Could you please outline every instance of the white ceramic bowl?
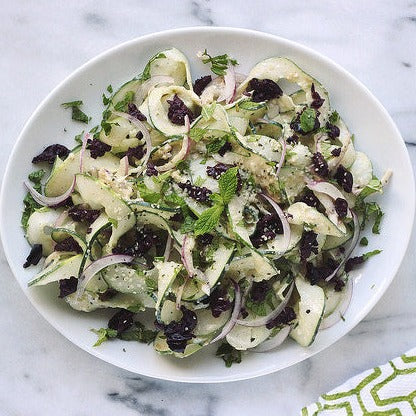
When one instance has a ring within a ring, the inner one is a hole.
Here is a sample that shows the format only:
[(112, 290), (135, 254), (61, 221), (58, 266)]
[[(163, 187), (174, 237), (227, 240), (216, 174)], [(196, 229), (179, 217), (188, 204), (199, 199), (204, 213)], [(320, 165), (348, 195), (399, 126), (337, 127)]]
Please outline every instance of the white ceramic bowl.
[[(136, 373), (163, 379), (187, 382), (223, 382), (250, 378), (273, 372), (303, 360), (331, 345), (358, 324), (377, 302), (390, 284), (402, 260), (410, 237), (414, 213), (414, 187), (412, 169), (404, 143), (396, 127), (384, 108), (362, 84), (335, 63), (304, 46), (267, 34), (242, 29), (198, 27), (174, 30), (149, 35), (127, 42), (100, 55), (78, 69), (49, 94), (30, 118), (17, 141), (9, 161), (3, 184), (1, 200), (1, 229), (5, 252), (11, 268), (25, 294), (45, 319), (73, 343), (101, 359)], [(380, 176), (387, 167), (395, 172), (380, 201), (385, 213), (380, 236), (371, 236), (369, 249), (380, 248), (383, 252), (363, 266), (354, 276), (355, 289), (352, 301), (343, 321), (328, 329), (320, 332), (311, 348), (303, 348), (290, 341), (274, 352), (263, 354), (246, 354), (241, 364), (226, 368), (221, 360), (214, 357), (215, 347), (208, 348), (184, 360), (157, 355), (151, 347), (139, 343), (117, 341), (105, 343), (96, 349), (92, 347), (96, 337), (89, 329), (105, 326), (108, 314), (101, 312), (87, 314), (74, 311), (56, 296), (56, 288), (44, 287), (27, 289), (27, 283), (36, 268), (23, 269), (22, 265), (30, 249), (20, 226), (22, 202), (25, 193), (22, 183), (32, 169), (31, 158), (46, 145), (59, 142), (73, 146), (73, 136), (79, 133), (83, 126), (70, 121), (68, 112), (60, 107), (60, 103), (82, 98), (86, 112), (94, 117), (91, 126), (99, 122), (102, 110), (101, 95), (110, 83), (116, 87), (140, 73), (148, 59), (158, 51), (173, 45), (186, 54), (190, 60), (194, 77), (209, 72), (195, 57), (196, 52), (207, 48), (211, 54), (228, 53), (240, 62), (239, 72), (246, 72), (258, 61), (271, 56), (284, 56), (292, 59), (306, 71), (322, 82), (329, 92), (332, 106), (339, 111), (356, 138), (356, 147), (366, 152), (374, 163), (374, 171)]]

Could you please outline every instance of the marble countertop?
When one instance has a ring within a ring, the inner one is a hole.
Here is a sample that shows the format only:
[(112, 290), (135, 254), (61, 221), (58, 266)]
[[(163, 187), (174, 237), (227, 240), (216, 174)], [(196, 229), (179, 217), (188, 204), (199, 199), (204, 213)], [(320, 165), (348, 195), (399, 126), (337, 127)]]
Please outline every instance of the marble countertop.
[[(151, 3), (139, 0), (126, 0), (115, 6), (115, 2), (22, 0), (18, 2), (3, 2), (0, 11), (0, 84), (3, 90), (0, 105), (1, 132), (0, 173), (4, 172), (6, 162), (15, 140), (28, 117), (53, 87), (80, 65), (97, 54), (119, 43), (147, 33), (176, 27), (202, 25), (234, 26), (262, 30), (300, 42), (332, 58), (361, 80), (383, 103), (399, 126), (413, 161), (416, 165), (416, 103), (416, 55), (414, 49), (416, 38), (416, 2), (409, 0), (369, 0), (362, 2), (320, 0), (289, 2), (267, 0), (248, 2), (234, 0), (160, 1)], [(126, 415), (167, 416), (185, 414), (190, 416), (251, 415), (258, 409), (265, 415), (297, 415), (302, 406), (316, 400), (319, 394), (329, 390), (357, 373), (400, 354), (416, 345), (416, 282), (414, 278), (416, 241), (413, 237), (406, 257), (391, 287), (374, 309), (354, 330), (331, 347), (310, 359), (280, 372), (249, 381), (217, 385), (188, 385), (159, 381), (138, 376), (105, 363), (77, 348), (59, 334), (34, 310), (19, 288), (0, 248), (0, 271), (2, 283), (0, 294), (0, 347), (0, 413), (5, 416), (20, 415)]]

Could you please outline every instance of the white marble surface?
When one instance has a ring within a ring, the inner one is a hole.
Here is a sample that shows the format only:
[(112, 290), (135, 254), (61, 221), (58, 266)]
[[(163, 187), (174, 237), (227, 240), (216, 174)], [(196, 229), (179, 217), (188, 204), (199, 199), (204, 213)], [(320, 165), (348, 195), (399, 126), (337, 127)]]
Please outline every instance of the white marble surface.
[[(81, 64), (111, 46), (146, 33), (176, 27), (196, 25), (237, 26), (267, 31), (305, 44), (332, 58), (362, 80), (387, 108), (400, 128), (414, 163), (416, 164), (416, 105), (414, 101), (416, 94), (416, 2), (409, 0), (394, 1), (380, 0), (355, 1), (301, 0), (294, 2), (272, 0), (252, 2), (226, 0), (128, 1), (117, 2), (21, 0), (15, 2), (0, 0), (0, 83), (2, 90), (0, 105), (1, 136), (0, 171), (4, 172), (7, 157), (22, 126), (38, 104), (54, 86)], [(2, 284), (0, 292), (0, 414), (5, 416), (18, 415), (136, 415), (173, 415), (186, 414), (190, 416), (251, 415), (260, 410), (265, 415), (296, 415), (301, 407), (358, 372), (385, 361), (416, 345), (416, 281), (414, 277), (416, 240), (413, 238), (404, 262), (390, 289), (366, 319), (347, 336), (325, 351), (304, 362), (278, 373), (253, 380), (222, 385), (183, 385), (140, 377), (102, 362), (74, 346), (60, 335), (36, 313), (22, 293), (12, 275), (1, 250), (0, 255), (0, 272)]]

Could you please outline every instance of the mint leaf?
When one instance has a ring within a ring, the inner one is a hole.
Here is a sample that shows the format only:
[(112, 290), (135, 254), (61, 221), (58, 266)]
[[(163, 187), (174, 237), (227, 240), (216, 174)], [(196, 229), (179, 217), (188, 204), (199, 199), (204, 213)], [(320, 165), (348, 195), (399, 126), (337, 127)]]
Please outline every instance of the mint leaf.
[(96, 342), (93, 346), (95, 347), (100, 345), (105, 341), (112, 338), (116, 338), (117, 336), (117, 330), (115, 330), (107, 328), (101, 328), (99, 329), (91, 329), (91, 331), (95, 333), (98, 337), (97, 341)]
[(202, 105), (201, 114), (204, 120), (209, 121), (212, 117), (216, 108), (216, 103), (215, 101), (211, 104)]
[(108, 85), (106, 89), (110, 94), (113, 93), (113, 89), (111, 84), (109, 85)]
[(373, 251), (365, 253), (362, 256), (364, 261), (365, 261), (371, 257), (375, 255), (379, 254), (383, 251), (381, 250), (373, 250)]
[(218, 204), (204, 211), (197, 220), (194, 225), (194, 232), (196, 236), (202, 235), (211, 231), (216, 227), (219, 222), (221, 215), (225, 206)]
[(364, 199), (370, 195), (377, 192), (381, 193), (382, 192), (382, 188), (383, 186), (380, 180), (375, 176), (373, 176), (369, 183), (367, 185), (360, 193), (358, 197), (361, 199)]
[(194, 231), (195, 223), (196, 220), (190, 216), (189, 215), (185, 217), (183, 223), (181, 224), (180, 231), (183, 234), (190, 233)]
[(361, 238), (359, 245), (360, 243), (360, 246), (367, 246), (368, 244), (368, 239), (366, 237), (362, 237), (364, 238)]
[(82, 131), (82, 132), (74, 137), (75, 142), (79, 144), (80, 145), (82, 145), (82, 141), (84, 133), (84, 131)]
[(144, 325), (139, 322), (134, 322), (137, 329), (129, 330), (130, 331), (120, 333), (118, 337), (119, 338), (126, 341), (135, 341), (149, 344), (155, 340), (157, 333), (157, 331), (153, 331), (145, 328)]
[(83, 122), (87, 124), (89, 122), (89, 118), (79, 107), (84, 104), (83, 103), (80, 99), (76, 101), (68, 102), (60, 104), (66, 109), (69, 108), (73, 109), (72, 110), (72, 118), (73, 120)]
[(313, 130), (315, 125), (316, 113), (317, 112), (313, 109), (311, 108), (307, 108), (301, 113), (300, 118), (300, 125), (303, 132), (307, 133)]
[(128, 111), (127, 110), (127, 106), (134, 98), (134, 92), (132, 91), (127, 91), (123, 99), (115, 104), (114, 106), (114, 110), (124, 112)]
[(225, 75), (227, 69), (230, 64), (234, 66), (239, 64), (236, 59), (230, 58), (227, 54), (219, 55), (213, 57), (208, 54), (206, 48), (201, 56), (202, 61), (204, 64), (211, 63), (211, 71), (215, 74), (221, 76)]
[(211, 142), (206, 145), (207, 154), (209, 155), (213, 154), (218, 153), (219, 150), (226, 144), (228, 140), (228, 136), (226, 135), (225, 135), (220, 138)]
[(46, 171), (42, 169), (33, 172), (28, 175), (28, 179), (34, 183), (36, 184), (40, 184), (41, 180), (44, 176), (46, 172)]
[(230, 367), (234, 363), (241, 363), (241, 351), (237, 350), (229, 344), (225, 342), (225, 343), (221, 344), (217, 350), (216, 355), (216, 356), (222, 358), (225, 363), (226, 367)]
[(367, 221), (371, 218), (374, 218), (374, 223), (372, 228), (372, 232), (375, 234), (379, 234), (380, 232), (380, 226), (381, 220), (384, 214), (379, 205), (375, 202), (365, 203), (364, 214), (364, 216), (363, 227)]
[(75, 100), (77, 101), (74, 101), (63, 103), (60, 105), (66, 109), (69, 108), (78, 107), (82, 105), (83, 105), (83, 101), (79, 100)]
[[(24, 208), (21, 219), (21, 224), (24, 230), (27, 231), (28, 222), (29, 218), (33, 212), (37, 209), (41, 208), (41, 205), (37, 203), (29, 193), (27, 193), (23, 200)], [(34, 183), (34, 189), (41, 193), (42, 188), (41, 184), (41, 180), (46, 173), (43, 169), (33, 172), (28, 175), (28, 179)]]
[(207, 129), (195, 127), (194, 127), (190, 129), (189, 136), (193, 141), (198, 142), (202, 139), (207, 131)]
[(234, 167), (229, 169), (224, 173), (220, 177), (218, 181), (219, 185), (220, 194), (223, 200), (223, 204), (228, 204), (236, 193), (238, 181), (238, 176), (237, 178), (238, 171), (238, 167)]
[(159, 53), (155, 55), (148, 61), (148, 62), (145, 67), (142, 74), (141, 73), (140, 79), (141, 81), (145, 81), (149, 79), (151, 76), (150, 72), (151, 68), (151, 64), (156, 60), (162, 58), (166, 58), (166, 55), (163, 53)]
[(147, 187), (143, 182), (138, 182), (137, 184), (137, 188), (139, 192), (142, 199), (146, 202), (153, 203), (157, 203), (161, 198), (161, 194), (150, 190)]
[(338, 122), (340, 117), (337, 111), (333, 111), (329, 116), (329, 122), (332, 124), (334, 124)]
[(244, 101), (238, 104), (238, 108), (250, 111), (255, 111), (266, 107), (266, 104), (264, 103), (253, 102), (249, 100), (245, 101)]

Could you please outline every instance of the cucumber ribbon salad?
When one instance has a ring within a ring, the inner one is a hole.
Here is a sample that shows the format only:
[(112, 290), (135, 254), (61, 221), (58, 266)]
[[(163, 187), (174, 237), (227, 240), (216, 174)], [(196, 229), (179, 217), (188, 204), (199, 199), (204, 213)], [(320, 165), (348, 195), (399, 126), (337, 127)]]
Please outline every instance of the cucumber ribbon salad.
[[(288, 59), (281, 57), (269, 58), (255, 65), (247, 75), (238, 74), (236, 60), (227, 55), (211, 56), (205, 51), (197, 54), (207, 71), (213, 72), (192, 82), (188, 60), (179, 50), (172, 48), (158, 53), (147, 64), (141, 74), (114, 92), (110, 85), (103, 96), (104, 110), (101, 124), (76, 137), (77, 145), (72, 151), (60, 144), (52, 144), (32, 160), (42, 168), (29, 175), (22, 224), (32, 249), (24, 267), (42, 262), (42, 269), (27, 283), (30, 287), (56, 283), (60, 297), (76, 310), (90, 312), (100, 308), (115, 309), (107, 327), (94, 330), (100, 336), (96, 345), (113, 338), (151, 343), (157, 352), (184, 358), (208, 345), (219, 342), (217, 354), (229, 365), (241, 361), (241, 351), (264, 352), (278, 347), (288, 336), (305, 348), (312, 343), (319, 329), (327, 328), (342, 320), (352, 294), (352, 280), (347, 274), (380, 250), (375, 250), (353, 257), (352, 253), (358, 243), (364, 247), (369, 241), (359, 233), (367, 226), (378, 234), (383, 213), (377, 203), (365, 201), (369, 195), (381, 192), (391, 173), (387, 172), (380, 181), (374, 174), (368, 155), (355, 149), (354, 138), (338, 113), (331, 108), (327, 91), (321, 84)], [(62, 104), (72, 111), (72, 118), (86, 126), (91, 119), (81, 110), (82, 100)]]

